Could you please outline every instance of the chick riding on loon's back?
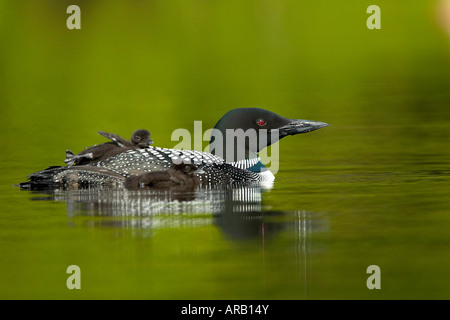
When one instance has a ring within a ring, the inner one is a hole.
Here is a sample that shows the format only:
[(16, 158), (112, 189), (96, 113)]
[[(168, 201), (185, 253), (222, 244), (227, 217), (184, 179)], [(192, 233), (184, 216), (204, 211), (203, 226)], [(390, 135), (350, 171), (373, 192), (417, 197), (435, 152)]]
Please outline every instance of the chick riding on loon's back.
[(304, 133), (319, 129), (329, 125), (323, 122), (285, 118), (265, 109), (255, 108), (239, 108), (228, 111), (216, 124), (211, 135), (210, 153), (198, 151), (169, 149), (153, 147), (129, 150), (103, 160), (85, 165), (77, 165), (73, 167), (53, 167), (31, 174), (27, 183), (20, 184), (24, 187), (41, 186), (54, 186), (63, 187), (73, 184), (80, 186), (95, 184), (122, 184), (128, 177), (144, 175), (149, 172), (168, 170), (172, 164), (189, 163), (194, 164), (202, 173), (197, 175), (202, 185), (221, 183), (273, 181), (274, 176), (261, 162), (257, 153), (286, 136)]
[(135, 130), (129, 142), (116, 134), (98, 131), (99, 134), (111, 140), (111, 141), (90, 147), (76, 155), (73, 154), (71, 150), (66, 150), (66, 158), (64, 162), (71, 166), (74, 164), (81, 165), (89, 164), (103, 160), (131, 149), (146, 148), (150, 146), (153, 142), (150, 137), (150, 132), (144, 129)]

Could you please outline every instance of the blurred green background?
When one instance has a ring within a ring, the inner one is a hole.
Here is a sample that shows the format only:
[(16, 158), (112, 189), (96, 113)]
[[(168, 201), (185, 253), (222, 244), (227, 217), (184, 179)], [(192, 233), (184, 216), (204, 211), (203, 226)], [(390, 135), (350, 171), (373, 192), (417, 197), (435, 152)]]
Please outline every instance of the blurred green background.
[[(0, 81), (1, 135), (13, 132), (18, 139), (29, 139), (51, 128), (54, 135), (44, 137), (50, 151), (71, 147), (78, 150), (94, 139), (98, 130), (112, 131), (127, 137), (137, 128), (149, 128), (154, 135), (157, 146), (173, 145), (167, 132), (179, 127), (191, 128), (194, 120), (203, 120), (210, 128), (229, 109), (235, 107), (264, 107), (289, 117), (323, 120), (339, 126), (360, 124), (383, 125), (425, 121), (442, 111), (442, 104), (449, 101), (449, 37), (438, 24), (437, 1), (377, 2), (382, 12), (382, 30), (369, 30), (366, 26), (368, 1), (347, 1), (343, 3), (292, 1), (74, 1), (3, 1), (0, 10), (1, 63)], [(66, 26), (66, 9), (72, 3), (81, 7), (81, 30), (68, 30)], [(28, 143), (30, 153), (38, 152), (44, 146)], [(3, 140), (2, 150), (11, 151), (10, 146)]]
[[(62, 1), (0, 0), (0, 149), (1, 225), (0, 290), (2, 298), (257, 298), (449, 298), (447, 270), (450, 265), (449, 249), (450, 101), (450, 45), (449, 20), (442, 17), (444, 8), (449, 8), (449, 1), (340, 1), (260, 0)], [(225, 241), (212, 224), (196, 229), (164, 229), (150, 240), (133, 237), (127, 230), (86, 230), (81, 227), (68, 231), (64, 204), (29, 202), (31, 196), (11, 187), (31, 173), (50, 165), (62, 165), (66, 148), (76, 152), (105, 140), (95, 133), (99, 130), (116, 133), (128, 138), (138, 128), (150, 129), (155, 146), (172, 147), (171, 132), (177, 128), (193, 129), (193, 120), (203, 120), (203, 129), (211, 128), (227, 110), (239, 107), (263, 107), (287, 117), (323, 121), (333, 125), (305, 136), (285, 138), (280, 144), (280, 169), (274, 189), (265, 196), (264, 204), (274, 210), (307, 210), (325, 215), (331, 230), (313, 239), (324, 252), (314, 262), (307, 295), (290, 286), (292, 281), (275, 272), (296, 273), (290, 262), (291, 255), (278, 248), (290, 245), (286, 237), (266, 248), (266, 259), (274, 258), (268, 267), (275, 276), (267, 281), (267, 288), (251, 287), (251, 294), (242, 293), (238, 284), (247, 278), (236, 261), (242, 260), (255, 268), (262, 260), (251, 244), (239, 245)], [(55, 278), (59, 268), (73, 263), (77, 259), (96, 270), (89, 280), (97, 287), (70, 293), (64, 286), (65, 273)], [(384, 262), (386, 285), (380, 293), (369, 292), (365, 286), (365, 268), (375, 260)], [(73, 3), (81, 7), (81, 30), (68, 30), (66, 8)], [(381, 30), (368, 30), (366, 8), (374, 3), (381, 8)], [(152, 292), (145, 291), (135, 273), (151, 282)], [(141, 272), (148, 268), (161, 276), (161, 282)], [(138, 257), (151, 246), (151, 259)], [(196, 270), (187, 281), (186, 270)], [(216, 252), (223, 249), (227, 257)]]

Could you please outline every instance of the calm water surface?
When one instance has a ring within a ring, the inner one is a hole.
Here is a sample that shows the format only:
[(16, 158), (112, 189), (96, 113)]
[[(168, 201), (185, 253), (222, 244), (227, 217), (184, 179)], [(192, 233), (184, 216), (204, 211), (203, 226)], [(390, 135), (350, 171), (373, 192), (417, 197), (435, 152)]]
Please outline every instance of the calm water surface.
[[(416, 145), (407, 128), (401, 126), (351, 129), (334, 127), (320, 132), (289, 138), (281, 142), (282, 161), (273, 189), (254, 187), (223, 190), (198, 190), (194, 192), (156, 191), (124, 191), (97, 189), (40, 193), (19, 190), (8, 183), (21, 181), (22, 175), (32, 172), (30, 163), (10, 161), (12, 169), (2, 177), (1, 254), (2, 296), (8, 298), (134, 298), (159, 299), (234, 299), (423, 298), (449, 298), (449, 279), (446, 274), (450, 265), (449, 245), (450, 207), (450, 159), (447, 149)], [(70, 291), (65, 287), (67, 265), (79, 265), (82, 271), (82, 290)], [(314, 151), (314, 145), (332, 144), (344, 138), (356, 151), (349, 156), (351, 148), (347, 147), (345, 155), (336, 151), (332, 157), (322, 158), (321, 152), (327, 152), (324, 146)], [(368, 290), (366, 268), (374, 264), (381, 268), (381, 290)], [(450, 126), (437, 122), (434, 135), (445, 140), (450, 138)], [(382, 140), (388, 140), (393, 134), (397, 137), (383, 152), (376, 148), (366, 149)], [(375, 139), (371, 133), (372, 129), (380, 132)], [(299, 157), (304, 147), (311, 150)], [(285, 152), (290, 148), (298, 149), (296, 153)], [(410, 142), (413, 147), (409, 150), (404, 146)]]

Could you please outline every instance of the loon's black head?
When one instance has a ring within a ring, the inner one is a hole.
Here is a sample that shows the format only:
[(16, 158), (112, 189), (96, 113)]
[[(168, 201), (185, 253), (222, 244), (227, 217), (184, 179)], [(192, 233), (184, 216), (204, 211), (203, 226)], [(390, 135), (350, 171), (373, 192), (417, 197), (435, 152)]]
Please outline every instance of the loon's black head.
[(146, 148), (153, 143), (153, 142), (150, 137), (150, 132), (147, 130), (143, 129), (139, 129), (134, 132), (131, 138), (131, 142), (133, 146), (141, 148)]
[(257, 157), (258, 152), (282, 138), (291, 135), (301, 134), (319, 129), (328, 125), (327, 123), (315, 121), (286, 118), (267, 110), (258, 108), (238, 108), (229, 111), (217, 122), (211, 135), (210, 146), (210, 152), (223, 158), (229, 162)]

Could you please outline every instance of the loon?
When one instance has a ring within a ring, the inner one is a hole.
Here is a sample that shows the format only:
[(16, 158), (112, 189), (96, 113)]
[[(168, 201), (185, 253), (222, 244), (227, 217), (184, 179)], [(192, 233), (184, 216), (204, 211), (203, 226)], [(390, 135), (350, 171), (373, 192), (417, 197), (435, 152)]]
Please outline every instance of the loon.
[(182, 163), (178, 164), (173, 163), (167, 170), (149, 172), (139, 175), (129, 176), (125, 181), (125, 186), (129, 189), (135, 189), (144, 186), (159, 188), (167, 188), (176, 186), (189, 187), (195, 187), (200, 184), (200, 180), (196, 173), (200, 171), (195, 165)]
[(202, 173), (197, 173), (201, 185), (273, 182), (275, 177), (261, 162), (258, 153), (266, 147), (287, 136), (305, 133), (325, 127), (327, 123), (316, 121), (293, 119), (286, 118), (268, 110), (257, 108), (237, 108), (229, 111), (218, 121), (211, 133), (210, 153), (198, 151), (169, 149), (150, 146), (142, 149), (132, 149), (91, 164), (74, 166), (52, 167), (34, 173), (28, 176), (29, 181), (20, 185), (24, 188), (61, 187), (75, 186), (80, 187), (98, 185), (123, 186), (125, 179), (134, 176), (139, 176), (155, 171), (168, 170), (172, 164), (186, 163), (195, 165)]
[(74, 164), (79, 165), (83, 165), (93, 163), (116, 155), (131, 149), (146, 148), (150, 146), (153, 142), (150, 138), (150, 133), (148, 130), (140, 129), (134, 132), (129, 142), (116, 134), (98, 131), (99, 134), (111, 140), (111, 141), (90, 147), (76, 155), (74, 155), (72, 151), (66, 149), (66, 158), (64, 162), (71, 166)]

